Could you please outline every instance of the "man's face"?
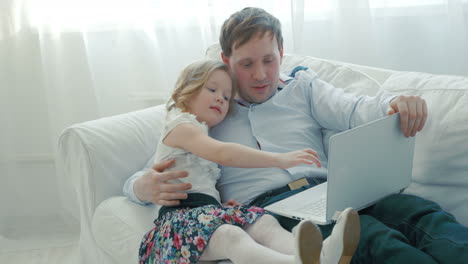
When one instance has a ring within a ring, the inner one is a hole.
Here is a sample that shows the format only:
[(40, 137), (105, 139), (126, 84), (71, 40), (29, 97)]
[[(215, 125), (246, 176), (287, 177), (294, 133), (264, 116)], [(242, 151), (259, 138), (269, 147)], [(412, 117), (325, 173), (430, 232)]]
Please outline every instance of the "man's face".
[(262, 103), (269, 99), (274, 93), (278, 86), (280, 65), (283, 57), (283, 50), (278, 48), (278, 44), (275, 36), (270, 33), (266, 33), (261, 38), (259, 34), (253, 36), (248, 42), (237, 48), (233, 48), (231, 56), (229, 58), (222, 54), (223, 61), (229, 66), (232, 72), (237, 79), (238, 89), (240, 98), (251, 103)]

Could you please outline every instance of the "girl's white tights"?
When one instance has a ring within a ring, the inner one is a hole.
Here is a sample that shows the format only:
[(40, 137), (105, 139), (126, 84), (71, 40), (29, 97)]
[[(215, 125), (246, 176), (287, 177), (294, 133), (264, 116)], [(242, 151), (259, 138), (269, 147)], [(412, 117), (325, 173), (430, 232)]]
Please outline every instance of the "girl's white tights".
[(225, 259), (229, 259), (236, 264), (251, 263), (266, 264), (268, 263), (273, 264), (294, 263), (295, 242), (292, 234), (281, 227), (275, 218), (270, 215), (264, 215), (253, 224), (246, 225), (243, 229), (239, 227), (227, 224), (219, 227), (213, 234), (200, 260), (205, 261)]
[(264, 215), (253, 224), (248, 224), (244, 226), (244, 230), (257, 242), (260, 244), (278, 252), (289, 255), (295, 255), (295, 241), (294, 237), (292, 233), (286, 230), (281, 226), (276, 218), (270, 215)]

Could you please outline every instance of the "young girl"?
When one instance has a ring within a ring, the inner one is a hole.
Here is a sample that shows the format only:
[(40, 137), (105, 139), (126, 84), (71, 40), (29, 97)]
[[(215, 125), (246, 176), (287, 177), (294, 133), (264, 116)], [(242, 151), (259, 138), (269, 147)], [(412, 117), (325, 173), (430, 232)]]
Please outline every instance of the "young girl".
[[(185, 68), (179, 78), (172, 96), (172, 101), (168, 103), (168, 113), (156, 154), (156, 161), (175, 159), (175, 165), (171, 170), (186, 170), (190, 175), (183, 180), (192, 183), (192, 188), (186, 200), (182, 200), (178, 207), (162, 207), (159, 212), (159, 216), (154, 222), (156, 226), (145, 235), (140, 246), (139, 258), (141, 263), (194, 263), (205, 260), (230, 259), (235, 263), (319, 263), (322, 244), (321, 232), (311, 221), (302, 221), (294, 230), (294, 235), (282, 228), (274, 217), (265, 213), (263, 209), (251, 206), (245, 206), (231, 200), (224, 204), (220, 204), (220, 196), (214, 185), (221, 174), (216, 164), (227, 166), (251, 168), (256, 167), (276, 167), (285, 169), (302, 164), (313, 164), (321, 166), (315, 151), (307, 149), (285, 153), (274, 153), (256, 150), (237, 144), (220, 142), (208, 136), (208, 129), (222, 121), (230, 110), (230, 104), (235, 94), (235, 86), (226, 65), (221, 62), (208, 60), (194, 63)], [(344, 253), (352, 256), (357, 245), (358, 236), (351, 239), (345, 234), (351, 230), (355, 234), (359, 230), (357, 214), (348, 208), (340, 217), (331, 237), (328, 249), (324, 248), (322, 254), (337, 256), (336, 263)], [(322, 263), (328, 257), (322, 255)]]

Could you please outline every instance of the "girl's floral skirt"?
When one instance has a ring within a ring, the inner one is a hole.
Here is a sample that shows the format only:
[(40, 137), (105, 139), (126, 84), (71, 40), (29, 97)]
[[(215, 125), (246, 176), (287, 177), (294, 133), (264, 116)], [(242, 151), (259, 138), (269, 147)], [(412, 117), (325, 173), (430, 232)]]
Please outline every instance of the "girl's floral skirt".
[(197, 263), (213, 233), (218, 227), (224, 224), (230, 224), (242, 227), (248, 223), (253, 223), (266, 212), (261, 208), (250, 206), (237, 206), (205, 205), (200, 207), (190, 208), (182, 208), (166, 212), (154, 221), (155, 227), (147, 233), (145, 235), (141, 243), (139, 253), (139, 264), (168, 263)]

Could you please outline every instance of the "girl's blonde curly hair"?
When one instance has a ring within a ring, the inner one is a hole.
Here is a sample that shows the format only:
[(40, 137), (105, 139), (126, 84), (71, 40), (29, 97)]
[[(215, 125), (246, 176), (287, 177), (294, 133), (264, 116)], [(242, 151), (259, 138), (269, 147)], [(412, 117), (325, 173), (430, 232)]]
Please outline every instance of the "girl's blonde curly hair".
[(197, 94), (206, 83), (210, 77), (215, 71), (220, 70), (226, 72), (231, 77), (232, 83), (232, 88), (229, 105), (229, 112), (232, 112), (233, 106), (233, 99), (236, 93), (237, 87), (233, 77), (232, 76), (227, 65), (220, 61), (214, 60), (202, 60), (190, 64), (183, 69), (176, 82), (174, 90), (170, 99), (166, 106), (168, 111), (175, 107), (179, 108), (183, 111), (188, 111), (188, 105), (191, 98)]

